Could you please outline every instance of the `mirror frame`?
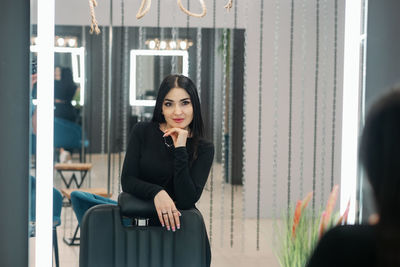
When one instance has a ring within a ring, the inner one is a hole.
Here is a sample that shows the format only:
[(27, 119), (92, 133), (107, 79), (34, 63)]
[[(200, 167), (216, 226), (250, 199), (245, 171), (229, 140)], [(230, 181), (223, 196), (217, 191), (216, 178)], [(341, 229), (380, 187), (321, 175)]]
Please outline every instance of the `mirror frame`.
[(142, 100), (136, 99), (136, 66), (137, 56), (182, 56), (183, 58), (182, 75), (188, 76), (189, 69), (188, 56), (188, 51), (184, 50), (143, 50), (133, 49), (130, 53), (130, 84), (129, 95), (130, 93), (129, 100), (131, 106), (155, 106), (156, 100)]

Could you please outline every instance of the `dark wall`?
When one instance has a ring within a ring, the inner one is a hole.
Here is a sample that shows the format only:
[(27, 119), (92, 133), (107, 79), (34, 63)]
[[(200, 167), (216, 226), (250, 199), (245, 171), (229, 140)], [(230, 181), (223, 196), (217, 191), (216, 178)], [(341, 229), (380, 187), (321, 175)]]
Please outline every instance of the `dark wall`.
[(28, 229), (29, 177), (29, 92), (30, 75), (29, 71), (30, 17), (30, 6), (29, 1), (21, 0), (2, 0), (0, 4), (0, 34), (2, 38), (0, 46), (1, 51), (0, 56), (0, 120), (1, 124), (0, 137), (0, 210), (1, 217), (0, 222), (0, 267), (28, 267)]

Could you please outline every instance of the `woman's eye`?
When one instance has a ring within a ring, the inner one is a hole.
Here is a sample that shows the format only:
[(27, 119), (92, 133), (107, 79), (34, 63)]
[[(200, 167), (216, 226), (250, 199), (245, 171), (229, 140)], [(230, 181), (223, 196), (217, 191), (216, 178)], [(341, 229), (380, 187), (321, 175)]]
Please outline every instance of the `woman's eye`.
[(182, 102), (183, 105), (187, 105), (190, 104), (190, 101), (186, 100)]
[(172, 103), (168, 102), (166, 102), (163, 104), (167, 107), (173, 106), (172, 105)]

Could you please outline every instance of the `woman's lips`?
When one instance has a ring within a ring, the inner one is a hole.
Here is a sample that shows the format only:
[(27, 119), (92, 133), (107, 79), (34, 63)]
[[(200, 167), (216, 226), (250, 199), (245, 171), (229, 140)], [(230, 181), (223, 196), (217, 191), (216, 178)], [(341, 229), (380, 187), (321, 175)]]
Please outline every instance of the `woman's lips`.
[(180, 123), (184, 121), (184, 119), (173, 119), (176, 123)]

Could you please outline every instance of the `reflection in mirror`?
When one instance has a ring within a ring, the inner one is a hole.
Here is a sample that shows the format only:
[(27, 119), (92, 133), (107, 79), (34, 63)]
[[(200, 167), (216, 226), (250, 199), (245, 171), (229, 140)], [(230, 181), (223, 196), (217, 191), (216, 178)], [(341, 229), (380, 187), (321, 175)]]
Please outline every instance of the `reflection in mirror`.
[[(54, 47), (54, 51), (55, 53), (54, 57), (55, 67), (60, 66), (58, 67), (67, 68), (72, 70), (73, 82), (76, 83), (79, 89), (73, 98), (72, 103), (73, 107), (77, 105), (82, 106), (84, 105), (85, 83), (85, 72), (84, 74), (85, 66), (85, 59), (84, 61), (85, 48), (83, 47), (76, 48), (64, 47)], [(37, 48), (34, 44), (31, 48), (31, 52), (37, 53)], [(34, 98), (34, 105), (36, 102)]]
[[(209, 180), (203, 193), (199, 208), (205, 216), (206, 225), (221, 214), (221, 222), (228, 222), (232, 216), (228, 213), (229, 205), (234, 205), (233, 210), (242, 210), (242, 201), (237, 198), (241, 193), (243, 108), (244, 30), (230, 30), (198, 28), (174, 28), (129, 27), (123, 28), (113, 26), (113, 39), (120, 40), (113, 43), (113, 52), (110, 66), (108, 54), (110, 44), (106, 44), (109, 37), (107, 27), (103, 27), (101, 36), (87, 34), (88, 27), (59, 26), (55, 28), (58, 36), (72, 35), (77, 36), (79, 48), (55, 47), (55, 65), (71, 68), (75, 84), (81, 88), (81, 92), (74, 100), (85, 104), (81, 111), (81, 126), (89, 145), (85, 150), (82, 162), (75, 151), (72, 156), (72, 163), (85, 162), (93, 166), (88, 173), (81, 188), (106, 188), (109, 178), (111, 182), (110, 188), (111, 198), (115, 200), (120, 192), (120, 173), (130, 129), (138, 122), (151, 119), (156, 94), (161, 82), (165, 76), (171, 73), (180, 73), (190, 77), (195, 83), (199, 92), (204, 117), (206, 138), (211, 140), (215, 137), (215, 161), (213, 173), (214, 185)], [(69, 246), (62, 239), (74, 238), (77, 222), (72, 208), (63, 206), (61, 225), (58, 229), (61, 267), (67, 261), (73, 265), (78, 262), (79, 247)], [(179, 40), (188, 40), (188, 46), (179, 45), (173, 50), (163, 49), (163, 43), (174, 39)], [(54, 186), (61, 191), (67, 188), (56, 171), (54, 177)], [(217, 206), (222, 212), (215, 212), (213, 217), (209, 215), (211, 199), (222, 204)], [(227, 240), (218, 226), (214, 225), (212, 237)], [(150, 42), (156, 39), (161, 40), (158, 49), (150, 47)], [(111, 85), (111, 94), (107, 93), (109, 81)], [(234, 201), (218, 201), (221, 199), (234, 199)], [(241, 235), (236, 235), (231, 237), (237, 240)], [(234, 216), (242, 216), (239, 211)], [(79, 179), (79, 172), (74, 172)], [(108, 76), (110, 67), (112, 75)], [(87, 77), (85, 90), (85, 76)], [(106, 131), (109, 126), (111, 131)]]
[(131, 50), (130, 79), (130, 104), (133, 106), (154, 106), (157, 92), (160, 83), (163, 79), (165, 75), (164, 73), (160, 73), (160, 70), (166, 70), (171, 69), (171, 73), (176, 73), (188, 76), (188, 51), (170, 50), (165, 51), (159, 50)]

